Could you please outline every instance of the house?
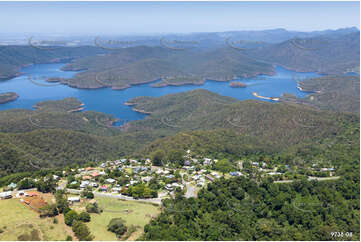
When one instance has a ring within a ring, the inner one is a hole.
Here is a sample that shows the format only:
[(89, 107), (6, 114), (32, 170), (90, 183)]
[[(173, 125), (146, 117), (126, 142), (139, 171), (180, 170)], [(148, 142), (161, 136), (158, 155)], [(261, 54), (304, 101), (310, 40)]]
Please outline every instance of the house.
[(105, 162), (104, 164), (103, 162), (100, 166), (100, 167), (105, 168), (106, 166)]
[(145, 160), (145, 164), (151, 164), (152, 163), (150, 159), (149, 158)]
[(177, 183), (173, 183), (170, 185), (174, 188), (181, 187), (179, 188), (183, 189), (183, 185)]
[(116, 187), (112, 188), (113, 193), (114, 192), (116, 192), (120, 193), (122, 189), (119, 187)]
[(18, 184), (16, 184), (12, 182), (13, 183), (11, 183), (7, 186), (9, 190), (10, 189), (15, 189), (17, 185)]
[(61, 178), (59, 176), (55, 175), (53, 175), (53, 179), (55, 180), (59, 180)]
[(335, 171), (335, 169), (333, 168), (321, 168), (320, 171), (323, 172), (331, 171)]
[(232, 176), (240, 176), (243, 174), (240, 172), (234, 171), (236, 172), (230, 172), (229, 174)]
[(93, 178), (98, 177), (100, 174), (98, 172), (94, 172), (90, 174)]
[(1, 192), (0, 195), (0, 199), (8, 199), (12, 198), (12, 194), (9, 190), (8, 192)]
[(282, 175), (282, 173), (278, 172), (270, 172), (266, 174), (270, 175)]
[(146, 176), (148, 177), (144, 177), (141, 179), (145, 182), (149, 182), (154, 178), (150, 176)]
[(139, 182), (135, 180), (131, 180), (130, 183), (132, 185), (137, 183)]
[(90, 186), (95, 188), (98, 187), (98, 184), (94, 182), (93, 182), (89, 184)]
[(91, 180), (93, 178), (90, 176), (84, 176), (83, 175), (82, 180)]
[(171, 184), (167, 184), (165, 187), (167, 190), (172, 191), (173, 190), (173, 186)]
[(200, 182), (197, 182), (197, 186), (200, 187), (202, 187), (206, 184), (202, 181), (198, 181)]
[(68, 202), (74, 203), (72, 202), (80, 202), (80, 197), (68, 197), (67, 201), (68, 199)]
[(214, 182), (215, 180), (215, 178), (208, 174), (207, 176), (206, 174), (206, 178), (211, 181)]
[(204, 160), (203, 164), (206, 165), (211, 165), (212, 164), (212, 160), (208, 158), (204, 158)]
[(108, 187), (104, 185), (100, 187), (99, 190), (99, 191), (103, 191), (104, 192), (108, 191)]
[(184, 163), (185, 166), (190, 166), (190, 161), (188, 160), (187, 159)]
[(165, 177), (169, 179), (173, 179), (175, 176), (171, 174), (166, 176)]
[(74, 181), (69, 184), (74, 185), (78, 183), (77, 181)]
[(123, 163), (127, 163), (125, 162), (128, 160), (124, 159), (119, 160)]
[(109, 178), (105, 180), (107, 183), (112, 184), (116, 182), (116, 180), (111, 178)]
[(89, 185), (89, 181), (82, 181), (80, 185), (80, 188), (85, 188)]
[(84, 169), (87, 171), (90, 171), (96, 169), (92, 167), (88, 167)]

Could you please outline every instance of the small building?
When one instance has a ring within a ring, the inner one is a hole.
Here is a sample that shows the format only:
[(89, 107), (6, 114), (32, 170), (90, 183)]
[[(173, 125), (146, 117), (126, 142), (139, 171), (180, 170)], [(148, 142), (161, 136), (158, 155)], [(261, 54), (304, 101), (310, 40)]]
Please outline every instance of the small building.
[(8, 199), (12, 198), (12, 192), (8, 191), (9, 192), (1, 192), (0, 195), (0, 199)]
[(38, 196), (38, 193), (31, 191), (30, 191), (26, 194), (25, 195), (29, 197), (34, 197)]
[(91, 180), (93, 178), (90, 176), (84, 176), (83, 175), (82, 180)]

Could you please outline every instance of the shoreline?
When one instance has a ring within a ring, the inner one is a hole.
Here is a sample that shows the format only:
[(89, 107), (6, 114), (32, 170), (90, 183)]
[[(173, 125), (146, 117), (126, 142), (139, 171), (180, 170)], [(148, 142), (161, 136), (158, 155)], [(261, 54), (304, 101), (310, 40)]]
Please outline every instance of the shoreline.
[(258, 94), (257, 92), (255, 92), (251, 93), (254, 94), (252, 95), (258, 98), (269, 100), (276, 101), (280, 101), (280, 98), (278, 97), (267, 97), (259, 95)]

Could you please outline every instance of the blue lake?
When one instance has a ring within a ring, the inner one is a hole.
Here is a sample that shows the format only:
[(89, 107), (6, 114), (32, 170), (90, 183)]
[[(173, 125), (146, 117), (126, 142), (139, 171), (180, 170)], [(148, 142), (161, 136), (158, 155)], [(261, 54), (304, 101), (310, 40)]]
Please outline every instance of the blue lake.
[(246, 79), (240, 80), (248, 85), (246, 88), (233, 88), (229, 86), (229, 82), (224, 82), (208, 81), (203, 85), (195, 85), (173, 86), (158, 88), (154, 88), (147, 84), (139, 85), (123, 90), (113, 90), (109, 88), (96, 89), (94, 90), (72, 88), (66, 85), (44, 86), (38, 85), (30, 80), (31, 78), (40, 77), (40, 80), (36, 79), (36, 83), (42, 83), (47, 84), (43, 80), (49, 77), (71, 77), (78, 72), (61, 71), (60, 69), (64, 64), (37, 64), (22, 69), (23, 75), (9, 80), (0, 82), (0, 92), (14, 92), (18, 93), (20, 97), (15, 101), (4, 104), (0, 104), (0, 110), (19, 108), (32, 109), (33, 105), (40, 101), (51, 100), (59, 100), (68, 97), (75, 97), (85, 104), (85, 110), (92, 110), (106, 113), (122, 120), (135, 120), (144, 118), (144, 114), (133, 111), (131, 107), (124, 105), (125, 102), (132, 98), (139, 96), (151, 96), (155, 97), (202, 88), (222, 95), (236, 98), (240, 100), (253, 99), (259, 99), (253, 96), (252, 92), (256, 92), (260, 95), (270, 97), (279, 97), (284, 93), (292, 93), (299, 97), (303, 97), (308, 94), (297, 89), (297, 84), (294, 80), (295, 75), (298, 78), (318, 77), (319, 75), (315, 73), (299, 73), (285, 69), (281, 67), (276, 67), (276, 74), (272, 76), (262, 75), (252, 79)]

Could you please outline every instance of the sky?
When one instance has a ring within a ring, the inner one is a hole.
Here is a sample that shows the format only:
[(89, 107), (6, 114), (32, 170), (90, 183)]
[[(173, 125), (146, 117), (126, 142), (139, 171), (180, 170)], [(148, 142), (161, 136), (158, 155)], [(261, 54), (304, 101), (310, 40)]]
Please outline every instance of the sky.
[(354, 26), (360, 29), (360, 2), (355, 2), (0, 2), (0, 33), (63, 33), (74, 34), (145, 34), (207, 32), (216, 32), (240, 30), (259, 30), (279, 28), (284, 28), (288, 30), (307, 31), (317, 30), (334, 29)]

